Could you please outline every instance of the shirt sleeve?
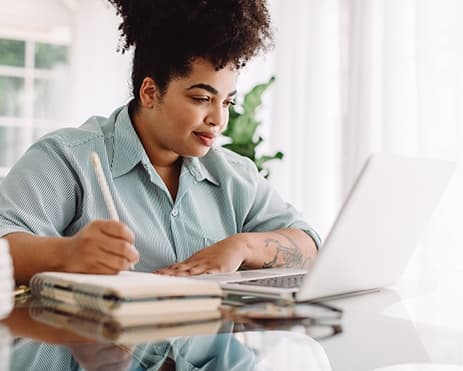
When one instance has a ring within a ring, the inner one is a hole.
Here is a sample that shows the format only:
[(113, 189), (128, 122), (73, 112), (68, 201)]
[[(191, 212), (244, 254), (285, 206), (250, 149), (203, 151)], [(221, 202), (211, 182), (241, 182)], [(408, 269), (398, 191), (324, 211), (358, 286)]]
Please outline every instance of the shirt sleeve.
[(269, 231), (286, 228), (300, 229), (307, 233), (314, 241), (318, 250), (321, 244), (321, 240), (319, 236), (302, 218), (299, 212), (290, 204), (284, 201), (270, 183), (259, 174), (258, 175), (257, 170), (255, 175), (257, 180), (254, 201), (245, 220), (245, 224), (243, 228), (243, 232), (258, 232)]
[(62, 147), (57, 140), (42, 140), (31, 147), (15, 165), (0, 184), (0, 236), (15, 232), (25, 232), (47, 236), (57, 236), (62, 235), (65, 229), (75, 217), (77, 212), (81, 191), (77, 176), (64, 152)]

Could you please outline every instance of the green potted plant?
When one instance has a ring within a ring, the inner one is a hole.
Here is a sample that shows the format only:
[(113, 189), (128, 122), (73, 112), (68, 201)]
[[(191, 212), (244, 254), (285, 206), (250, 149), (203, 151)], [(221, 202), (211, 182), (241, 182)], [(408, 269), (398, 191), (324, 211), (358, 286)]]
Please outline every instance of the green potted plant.
[(230, 114), (228, 126), (223, 135), (230, 140), (222, 146), (239, 154), (249, 158), (254, 162), (259, 172), (267, 179), (270, 174), (270, 170), (263, 165), (270, 160), (283, 159), (283, 153), (278, 151), (272, 155), (267, 155), (257, 156), (256, 149), (264, 140), (256, 131), (261, 122), (257, 120), (256, 115), (257, 110), (262, 103), (262, 95), (275, 80), (274, 75), (265, 83), (259, 84), (253, 87), (248, 93), (244, 95), (242, 104), (236, 107), (230, 106)]

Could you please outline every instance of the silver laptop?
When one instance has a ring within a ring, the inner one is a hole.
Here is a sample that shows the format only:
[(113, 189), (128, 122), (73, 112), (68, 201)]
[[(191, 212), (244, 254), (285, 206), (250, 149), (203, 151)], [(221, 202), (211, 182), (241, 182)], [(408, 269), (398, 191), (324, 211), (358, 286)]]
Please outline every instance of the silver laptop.
[(244, 271), (227, 274), (202, 275), (196, 278), (216, 281), (220, 283), (225, 293), (284, 299), (294, 301), (306, 301), (342, 295), (349, 295), (382, 288), (392, 284), (400, 277), (414, 251), (419, 237), (438, 202), (455, 168), (455, 163), (440, 160), (411, 158), (384, 154), (374, 154), (367, 161), (346, 199), (326, 240), (308, 270), (294, 269), (264, 269)]

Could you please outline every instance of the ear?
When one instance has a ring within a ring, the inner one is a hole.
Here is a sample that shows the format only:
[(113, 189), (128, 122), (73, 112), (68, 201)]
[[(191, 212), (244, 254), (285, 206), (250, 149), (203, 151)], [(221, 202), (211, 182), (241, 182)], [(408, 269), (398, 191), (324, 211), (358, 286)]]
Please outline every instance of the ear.
[(140, 106), (147, 108), (153, 108), (155, 104), (157, 99), (158, 91), (155, 81), (149, 77), (145, 77), (141, 85), (139, 93), (140, 97)]

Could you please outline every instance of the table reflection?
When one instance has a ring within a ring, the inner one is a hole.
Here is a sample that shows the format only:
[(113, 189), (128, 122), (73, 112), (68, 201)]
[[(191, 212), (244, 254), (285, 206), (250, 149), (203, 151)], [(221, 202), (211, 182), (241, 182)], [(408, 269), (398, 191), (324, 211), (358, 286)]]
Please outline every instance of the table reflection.
[[(327, 357), (319, 343), (302, 332), (293, 331), (247, 330), (236, 332), (233, 321), (225, 321), (217, 334), (190, 336), (177, 336), (176, 332), (166, 341), (145, 341), (141, 343), (117, 344), (90, 339), (64, 328), (54, 327), (34, 320), (30, 315), (29, 307), (25, 305), (14, 310), (10, 316), (0, 324), (0, 333), (9, 335), (1, 338), (8, 339), (0, 344), (1, 370), (45, 370), (49, 371), (60, 370), (163, 370), (277, 370), (283, 369), (325, 371), (331, 370)], [(167, 329), (163, 329), (165, 335), (168, 335)]]
[(77, 370), (82, 369), (99, 371), (106, 370), (205, 370), (279, 370), (283, 369), (325, 371), (331, 370), (329, 362), (321, 346), (314, 340), (302, 334), (274, 331), (276, 332), (256, 332), (186, 337), (180, 337), (164, 342), (141, 344), (133, 347), (120, 345), (99, 343), (86, 343), (56, 344), (42, 343), (29, 339), (19, 339), (13, 346), (11, 354), (11, 370)]

